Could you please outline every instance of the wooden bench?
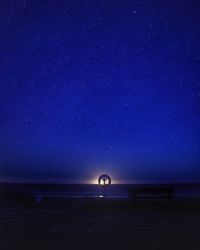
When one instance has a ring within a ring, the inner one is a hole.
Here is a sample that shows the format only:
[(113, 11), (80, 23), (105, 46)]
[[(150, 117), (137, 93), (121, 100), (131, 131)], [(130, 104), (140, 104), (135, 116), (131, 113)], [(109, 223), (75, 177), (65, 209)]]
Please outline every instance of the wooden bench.
[(166, 199), (171, 200), (172, 196), (174, 192), (174, 188), (170, 187), (134, 187), (129, 189), (129, 193), (130, 197), (135, 199), (140, 198), (168, 198)]

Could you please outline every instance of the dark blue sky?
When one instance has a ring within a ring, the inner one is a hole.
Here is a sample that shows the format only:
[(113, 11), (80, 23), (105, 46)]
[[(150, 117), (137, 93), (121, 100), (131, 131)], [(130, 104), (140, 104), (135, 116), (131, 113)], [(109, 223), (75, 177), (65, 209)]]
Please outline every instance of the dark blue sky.
[(27, 181), (89, 182), (102, 173), (109, 173), (116, 181), (127, 182), (200, 182), (200, 57), (200, 4), (198, 0), (107, 0), (103, 1), (99, 0), (58, 0), (2, 0), (0, 4), (0, 149), (0, 181)]

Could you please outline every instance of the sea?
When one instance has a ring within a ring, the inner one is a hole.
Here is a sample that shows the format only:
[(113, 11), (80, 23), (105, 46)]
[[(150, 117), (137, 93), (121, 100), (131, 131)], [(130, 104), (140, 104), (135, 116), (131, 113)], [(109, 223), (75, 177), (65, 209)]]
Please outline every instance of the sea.
[(170, 187), (174, 188), (174, 192), (173, 196), (175, 197), (198, 198), (200, 198), (200, 183), (192, 183), (160, 184), (114, 184), (107, 186), (103, 186), (92, 184), (56, 184), (20, 183), (0, 183), (0, 190), (8, 190), (16, 192), (21, 192), (28, 193), (32, 194), (36, 196), (57, 197), (67, 197), (78, 198), (85, 197), (102, 198), (104, 197), (112, 199), (113, 198), (127, 199), (129, 196), (129, 189), (136, 187), (153, 187), (157, 188), (166, 187)]

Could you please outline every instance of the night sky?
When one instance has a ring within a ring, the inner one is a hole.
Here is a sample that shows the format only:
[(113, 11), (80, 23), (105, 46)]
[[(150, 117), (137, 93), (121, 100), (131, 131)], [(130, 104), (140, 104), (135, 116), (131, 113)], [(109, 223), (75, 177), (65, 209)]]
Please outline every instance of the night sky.
[(90, 183), (103, 173), (108, 173), (116, 182), (200, 182), (200, 27), (200, 2), (196, 0), (83, 0), (1, 0), (0, 5), (0, 181), (38, 181)]

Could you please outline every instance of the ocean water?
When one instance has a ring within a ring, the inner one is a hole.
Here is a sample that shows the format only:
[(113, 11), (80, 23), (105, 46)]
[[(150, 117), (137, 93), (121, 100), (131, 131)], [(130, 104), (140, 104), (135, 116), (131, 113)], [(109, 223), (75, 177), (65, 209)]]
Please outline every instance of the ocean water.
[(108, 186), (103, 186), (88, 184), (1, 184), (0, 187), (2, 189), (17, 191), (34, 194), (35, 195), (43, 195), (51, 197), (51, 196), (56, 197), (62, 196), (63, 197), (97, 197), (120, 198), (129, 198), (129, 188), (136, 187), (162, 187), (166, 186), (169, 187), (173, 187), (175, 191), (174, 193), (174, 197), (185, 197), (190, 198), (196, 197), (200, 198), (200, 184), (140, 184), (115, 184)]

